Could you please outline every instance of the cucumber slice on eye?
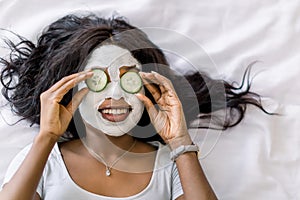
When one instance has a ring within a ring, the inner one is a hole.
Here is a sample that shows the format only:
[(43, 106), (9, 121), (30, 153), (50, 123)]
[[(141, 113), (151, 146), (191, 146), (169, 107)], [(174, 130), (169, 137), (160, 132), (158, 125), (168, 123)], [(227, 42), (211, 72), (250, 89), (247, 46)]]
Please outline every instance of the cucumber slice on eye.
[(92, 77), (86, 80), (86, 83), (88, 87), (91, 91), (98, 92), (102, 91), (106, 86), (108, 81), (108, 79), (107, 75), (103, 70), (99, 69), (92, 69), (93, 73), (94, 73)]
[(138, 73), (130, 71), (128, 72), (127, 72), (121, 77), (120, 84), (122, 89), (127, 92), (132, 94), (136, 93), (140, 91), (142, 87), (142, 80)]

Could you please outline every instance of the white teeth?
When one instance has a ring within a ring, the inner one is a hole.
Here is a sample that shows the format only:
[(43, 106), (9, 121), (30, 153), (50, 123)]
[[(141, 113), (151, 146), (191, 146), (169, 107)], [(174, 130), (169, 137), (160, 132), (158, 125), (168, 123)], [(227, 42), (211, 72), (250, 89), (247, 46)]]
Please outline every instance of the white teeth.
[(102, 113), (109, 114), (115, 114), (113, 115), (120, 114), (124, 114), (128, 112), (128, 109), (124, 108), (125, 109), (104, 109), (103, 108)]

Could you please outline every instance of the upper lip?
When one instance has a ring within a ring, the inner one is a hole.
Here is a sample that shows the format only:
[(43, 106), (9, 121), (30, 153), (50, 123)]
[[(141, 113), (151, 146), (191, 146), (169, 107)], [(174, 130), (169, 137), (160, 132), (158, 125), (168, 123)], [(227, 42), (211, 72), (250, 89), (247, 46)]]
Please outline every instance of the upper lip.
[(131, 106), (122, 99), (120, 100), (107, 99), (109, 100), (105, 100), (98, 108), (98, 110), (109, 109), (131, 109)]

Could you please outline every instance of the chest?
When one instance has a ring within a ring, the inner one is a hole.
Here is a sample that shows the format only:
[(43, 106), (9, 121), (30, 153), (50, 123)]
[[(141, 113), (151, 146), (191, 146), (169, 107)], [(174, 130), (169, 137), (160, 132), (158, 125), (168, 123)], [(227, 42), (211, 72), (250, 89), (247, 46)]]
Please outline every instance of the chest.
[[(148, 186), (151, 180), (152, 176), (152, 171), (150, 171), (139, 173), (126, 172), (126, 169), (123, 170), (111, 169), (111, 175), (106, 177), (106, 166), (102, 163), (98, 161), (93, 159), (80, 157), (72, 155), (64, 155), (64, 162), (68, 173), (73, 182), (81, 188), (89, 192), (100, 195), (112, 197), (125, 197), (132, 196), (141, 192)], [(136, 165), (138, 163), (127, 163), (128, 165), (132, 164)]]

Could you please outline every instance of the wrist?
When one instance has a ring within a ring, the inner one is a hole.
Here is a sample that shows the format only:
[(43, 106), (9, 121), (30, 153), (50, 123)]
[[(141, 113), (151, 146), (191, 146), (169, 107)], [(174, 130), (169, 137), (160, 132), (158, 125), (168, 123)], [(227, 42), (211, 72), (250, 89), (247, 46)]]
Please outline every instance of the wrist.
[(177, 149), (178, 147), (188, 145), (192, 145), (193, 143), (193, 142), (189, 134), (186, 134), (186, 135), (179, 137), (173, 139), (168, 141), (168, 144), (171, 150)]
[(170, 159), (175, 162), (176, 160), (176, 159), (185, 154), (189, 154), (193, 153), (198, 156), (199, 148), (197, 145), (193, 144), (189, 145), (182, 145), (172, 151), (171, 151), (170, 155)]
[(46, 142), (50, 144), (54, 144), (58, 141), (59, 137), (59, 136), (56, 135), (49, 132), (40, 131), (38, 135), (36, 136), (35, 141), (36, 142), (40, 143), (41, 142)]

